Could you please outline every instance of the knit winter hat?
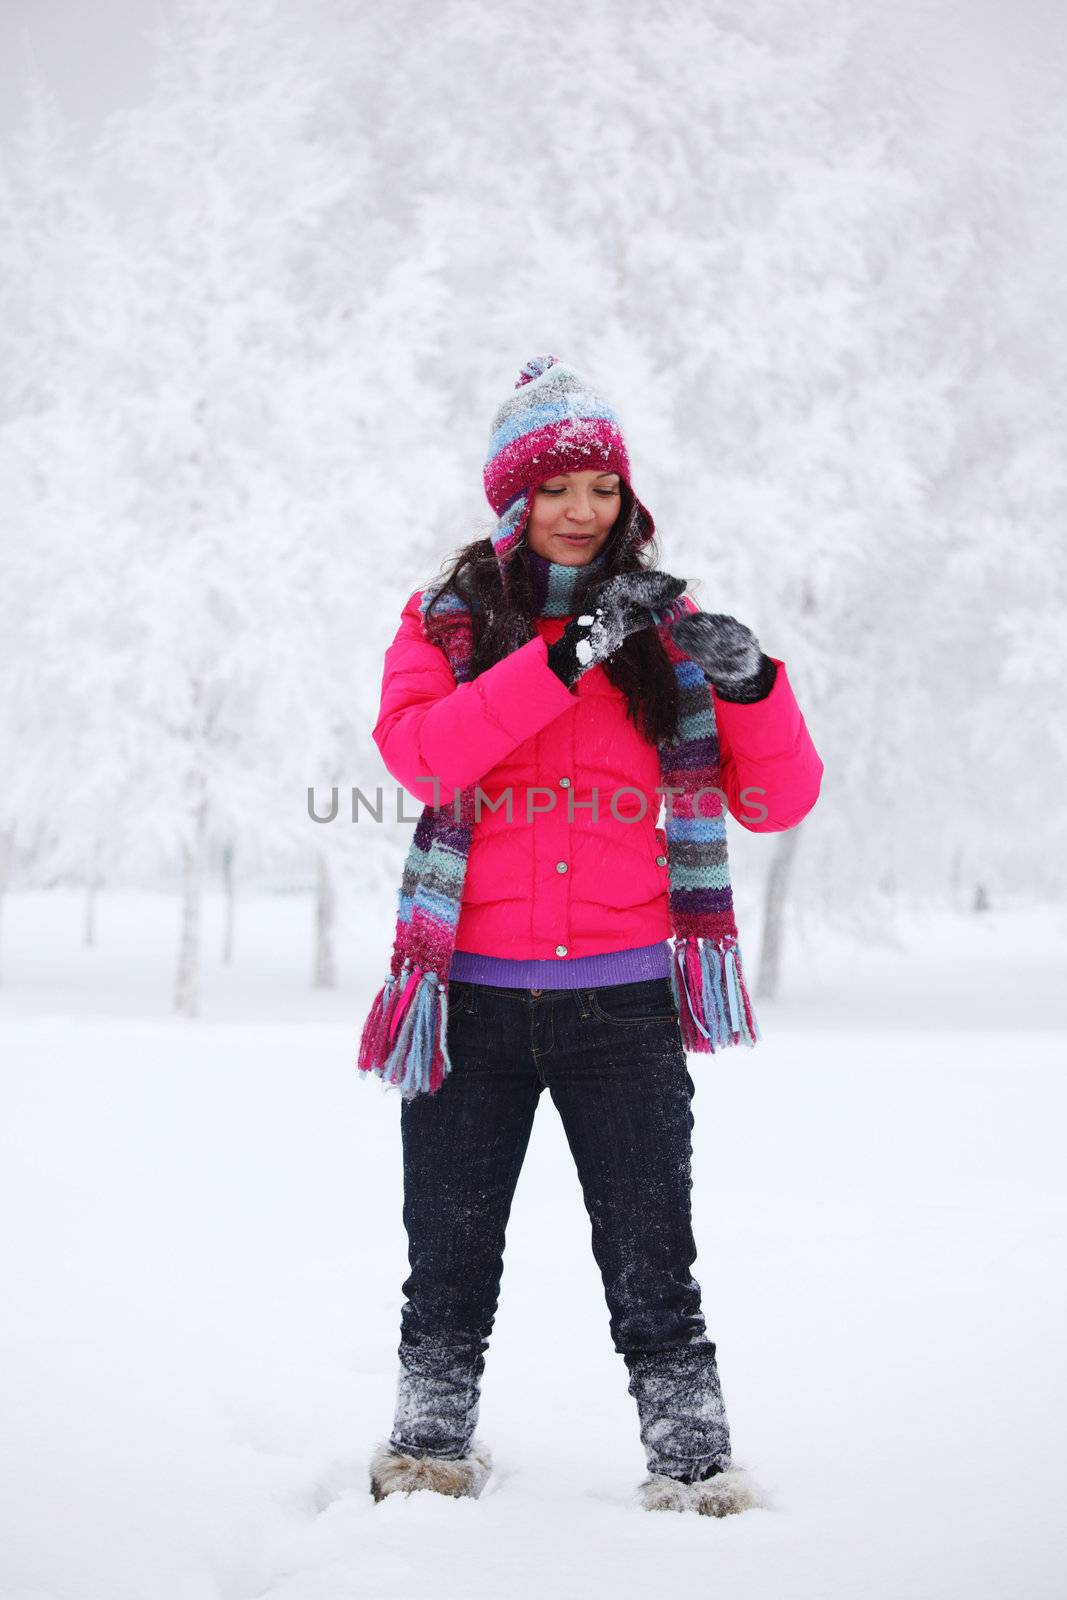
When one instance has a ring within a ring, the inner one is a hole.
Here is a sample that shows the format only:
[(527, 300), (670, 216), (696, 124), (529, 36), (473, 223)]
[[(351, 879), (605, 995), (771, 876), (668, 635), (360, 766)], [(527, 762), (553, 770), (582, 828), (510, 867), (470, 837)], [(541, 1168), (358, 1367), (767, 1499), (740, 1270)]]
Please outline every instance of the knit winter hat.
[[(512, 394), (499, 407), (494, 418), (483, 475), (487, 498), (500, 519), (490, 536), (502, 570), (523, 538), (535, 487), (559, 473), (574, 471), (616, 471), (631, 490), (629, 458), (617, 414), (575, 371), (552, 354), (533, 358), (524, 365)], [(626, 535), (639, 544), (647, 542), (656, 531), (653, 518), (635, 494), (634, 515)]]

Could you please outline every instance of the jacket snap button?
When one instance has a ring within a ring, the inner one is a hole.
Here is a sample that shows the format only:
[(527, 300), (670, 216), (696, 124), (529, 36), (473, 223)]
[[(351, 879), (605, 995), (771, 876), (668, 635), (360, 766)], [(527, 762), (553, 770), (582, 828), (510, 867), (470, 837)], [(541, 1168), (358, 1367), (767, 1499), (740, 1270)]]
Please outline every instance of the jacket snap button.
[(570, 787), (572, 781), (567, 777), (561, 777), (559, 780), (559, 786), (566, 788)]
[(663, 866), (667, 864), (667, 857), (661, 854), (656, 856), (656, 865)]
[(556, 870), (560, 873), (564, 873), (568, 871), (568, 863), (565, 861), (560, 861), (556, 863)]
[(568, 952), (565, 945), (559, 944), (556, 948), (555, 952), (558, 957), (566, 956)]

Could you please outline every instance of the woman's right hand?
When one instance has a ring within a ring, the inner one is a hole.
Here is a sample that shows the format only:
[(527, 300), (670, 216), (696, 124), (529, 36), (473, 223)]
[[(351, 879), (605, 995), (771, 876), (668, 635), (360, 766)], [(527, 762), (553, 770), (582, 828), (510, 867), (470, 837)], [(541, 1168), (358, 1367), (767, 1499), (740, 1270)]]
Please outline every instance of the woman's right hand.
[(583, 599), (581, 611), (566, 627), (559, 640), (547, 647), (548, 666), (569, 689), (584, 672), (608, 659), (629, 635), (653, 624), (653, 612), (662, 609), (684, 592), (686, 581), (656, 570), (645, 569), (616, 575), (590, 587)]

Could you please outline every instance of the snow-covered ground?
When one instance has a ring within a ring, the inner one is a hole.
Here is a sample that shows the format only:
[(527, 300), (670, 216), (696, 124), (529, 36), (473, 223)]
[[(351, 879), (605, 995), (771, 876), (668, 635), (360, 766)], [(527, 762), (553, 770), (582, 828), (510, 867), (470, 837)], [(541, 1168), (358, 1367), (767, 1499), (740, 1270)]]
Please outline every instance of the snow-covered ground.
[(479, 1427), (498, 1469), (479, 1502), (398, 1496), (375, 1506), (366, 1489), (366, 1456), (390, 1423), (404, 1257), (397, 1097), (353, 1074), (353, 1043), (383, 956), (380, 910), (342, 946), (342, 988), (327, 996), (308, 993), (310, 907), (299, 898), (264, 900), (241, 919), (235, 968), (216, 963), (218, 905), (211, 903), (204, 1018), (192, 1024), (167, 1017), (176, 911), (156, 896), (105, 896), (96, 950), (80, 949), (78, 900), (59, 894), (13, 896), (4, 904), (0, 1106), (3, 1312), (0, 1334), (0, 1592), (6, 1600), (383, 1600), (399, 1597), (724, 1595), (733, 1600), (1008, 1600), (1052, 1600), (1065, 1592), (1064, 1149), (1067, 918), (1047, 909), (916, 920), (906, 949), (819, 944), (792, 953), (784, 998), (759, 1010), (765, 1038), (755, 1051), (694, 1059), (696, 1268), (721, 1369), (736, 1451), (774, 1497), (774, 1508), (724, 1520), (645, 1514), (631, 1500), (644, 1466), (623, 1363), (613, 1350), (577, 1182), (552, 1102), (545, 1095), (516, 1199)]

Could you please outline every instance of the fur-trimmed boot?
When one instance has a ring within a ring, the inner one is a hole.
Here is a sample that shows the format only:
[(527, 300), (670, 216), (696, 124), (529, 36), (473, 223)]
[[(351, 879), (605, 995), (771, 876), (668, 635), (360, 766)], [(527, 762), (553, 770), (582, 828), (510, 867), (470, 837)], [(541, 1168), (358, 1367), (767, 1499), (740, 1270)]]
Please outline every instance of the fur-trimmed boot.
[(766, 1495), (741, 1466), (731, 1466), (707, 1478), (691, 1482), (652, 1472), (637, 1490), (640, 1505), (647, 1510), (691, 1511), (699, 1514), (720, 1517), (758, 1507), (767, 1507), (769, 1503)]
[(370, 1489), (376, 1503), (394, 1492), (410, 1493), (417, 1490), (431, 1490), (448, 1496), (477, 1498), (484, 1487), (493, 1465), (489, 1450), (478, 1441), (473, 1440), (467, 1454), (459, 1458), (411, 1455), (394, 1449), (386, 1440), (375, 1448), (370, 1461)]

